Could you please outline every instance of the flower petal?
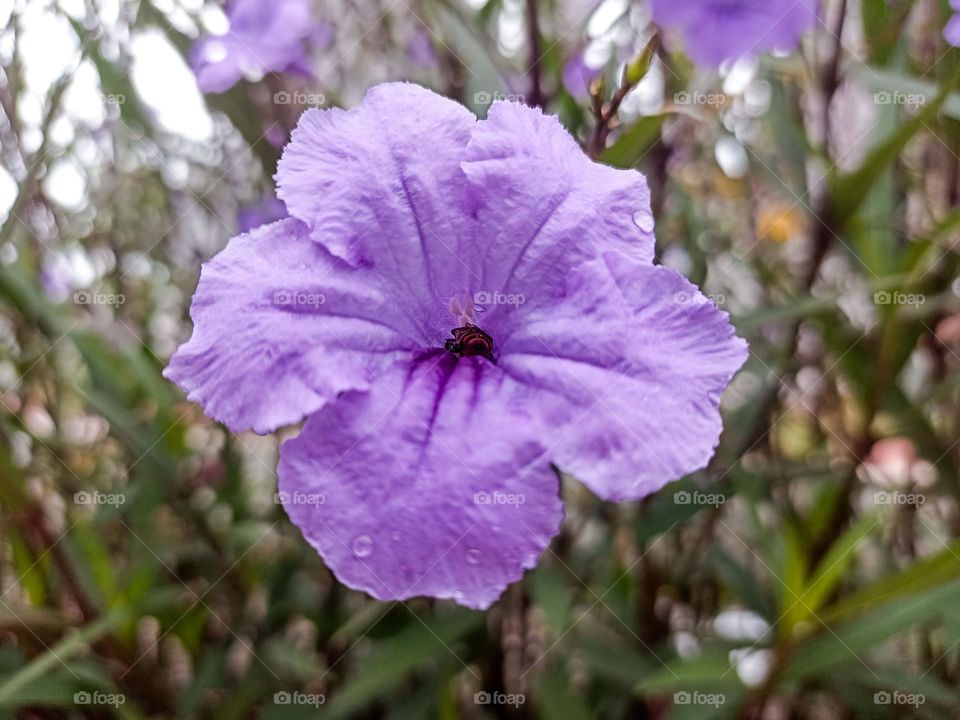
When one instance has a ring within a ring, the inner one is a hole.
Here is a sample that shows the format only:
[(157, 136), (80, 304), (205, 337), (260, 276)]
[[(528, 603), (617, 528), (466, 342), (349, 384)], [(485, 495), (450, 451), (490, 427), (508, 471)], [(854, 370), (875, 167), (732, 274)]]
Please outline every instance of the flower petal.
[(190, 58), (201, 91), (207, 93), (223, 93), (246, 76), (253, 78), (272, 72), (280, 72), (303, 66), (307, 60), (306, 41), (314, 26), (308, 0), (239, 0), (229, 4), (228, 15), (230, 26), (227, 35), (202, 37), (191, 49)]
[(191, 310), (194, 327), (192, 338), (177, 350), (163, 374), (187, 390), (189, 399), (201, 403), (206, 413), (237, 431), (251, 429), (262, 434), (297, 421), (345, 390), (366, 387), (379, 370), (419, 346), (410, 323), (376, 288), (364, 270), (349, 267), (309, 240), (307, 227), (295, 219), (284, 219), (232, 239), (223, 251), (204, 264)]
[(626, 262), (609, 254), (595, 265), (582, 267), (570, 276), (569, 297), (552, 311), (524, 313), (524, 320), (500, 345), (499, 367), (517, 380), (542, 389), (553, 401), (546, 398), (539, 405), (557, 430), (550, 458), (564, 471), (575, 475), (602, 497), (609, 500), (636, 499), (656, 491), (669, 482), (705, 466), (715, 450), (722, 427), (718, 408), (722, 391), (747, 356), (746, 342), (736, 337), (727, 317), (689, 282), (670, 269)]
[[(960, 46), (960, 14), (954, 14), (948, 21), (944, 29), (943, 34), (948, 43), (954, 46)], [(960, 3), (956, 2), (952, 2), (951, 7), (956, 11), (960, 12)]]
[(682, 35), (684, 50), (697, 64), (718, 67), (723, 61), (752, 56), (774, 49), (791, 50), (797, 46), (803, 34), (814, 25), (817, 16), (818, 0), (738, 0), (722, 2), (715, 0), (651, 0), (651, 8), (654, 21), (663, 28), (676, 29)]
[(312, 238), (348, 262), (373, 266), (407, 304), (444, 308), (451, 294), (465, 289), (472, 269), (462, 260), (473, 239), (473, 226), (463, 201), (464, 179), (459, 165), (476, 119), (464, 107), (416, 85), (392, 82), (371, 88), (360, 106), (350, 111), (309, 109), (302, 117), (281, 159), (276, 177), (279, 197), (284, 200), (291, 215), (310, 225)]
[[(482, 280), (475, 290), (491, 294), (525, 295), (527, 302), (546, 304), (563, 294), (567, 272), (604, 251), (615, 250), (644, 263), (651, 263), (654, 252), (654, 221), (650, 206), (650, 194), (645, 179), (639, 172), (614, 169), (591, 161), (555, 117), (544, 115), (540, 110), (509, 102), (493, 103), (487, 118), (474, 129), (463, 167), (470, 185), (474, 211), (481, 225), (479, 241), (470, 264), (482, 267)], [(489, 308), (491, 318), (500, 308)]]
[(243, 67), (250, 64), (249, 52), (230, 35), (224, 36), (204, 36), (195, 43), (189, 53), (190, 64), (196, 77), (198, 87), (202, 93), (224, 93), (243, 78)]
[(548, 465), (536, 420), (535, 392), (515, 383), (485, 360), (433, 350), (384, 374), (368, 392), (349, 393), (309, 418), (299, 436), (282, 444), (278, 474), (280, 492), (288, 514), (342, 582), (384, 600), (426, 595), (453, 600), (481, 610), (496, 600), (508, 583), (519, 580), (524, 569), (532, 568), (558, 527), (562, 514), (557, 478)]

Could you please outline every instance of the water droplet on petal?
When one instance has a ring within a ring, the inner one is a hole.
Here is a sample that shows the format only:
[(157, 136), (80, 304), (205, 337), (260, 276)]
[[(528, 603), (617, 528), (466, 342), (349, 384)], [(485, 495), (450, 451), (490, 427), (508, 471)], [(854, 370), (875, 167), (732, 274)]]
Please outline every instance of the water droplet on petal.
[(471, 565), (475, 565), (479, 564), (480, 560), (480, 551), (476, 549), (469, 549), (466, 553), (466, 562)]
[(396, 532), (392, 533), (391, 537), (394, 542), (397, 542), (401, 540), (401, 535), (399, 532)]
[(356, 536), (352, 544), (352, 550), (355, 556), (359, 558), (365, 558), (371, 555), (373, 551), (374, 545), (372, 538), (367, 534)]
[(632, 217), (634, 224), (644, 232), (652, 232), (654, 228), (655, 224), (653, 216), (647, 211), (639, 210), (633, 213)]

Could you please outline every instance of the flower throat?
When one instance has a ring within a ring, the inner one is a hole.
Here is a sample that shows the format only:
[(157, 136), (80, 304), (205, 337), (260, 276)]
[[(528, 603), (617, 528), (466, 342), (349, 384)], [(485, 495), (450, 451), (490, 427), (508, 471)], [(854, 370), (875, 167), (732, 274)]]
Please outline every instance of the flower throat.
[(494, 343), (492, 337), (474, 323), (474, 305), (471, 298), (462, 303), (457, 297), (452, 297), (449, 302), (450, 311), (459, 326), (452, 329), (451, 333), (453, 337), (445, 341), (444, 348), (458, 356), (482, 356), (494, 364), (493, 349)]

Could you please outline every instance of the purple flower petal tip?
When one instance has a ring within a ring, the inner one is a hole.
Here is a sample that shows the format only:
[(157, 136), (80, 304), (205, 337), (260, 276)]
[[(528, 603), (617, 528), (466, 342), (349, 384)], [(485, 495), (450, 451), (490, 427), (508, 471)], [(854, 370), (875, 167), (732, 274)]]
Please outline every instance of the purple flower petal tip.
[(944, 29), (944, 37), (948, 43), (956, 47), (960, 47), (960, 1), (955, 0), (951, 2), (951, 6), (955, 13), (948, 21)]

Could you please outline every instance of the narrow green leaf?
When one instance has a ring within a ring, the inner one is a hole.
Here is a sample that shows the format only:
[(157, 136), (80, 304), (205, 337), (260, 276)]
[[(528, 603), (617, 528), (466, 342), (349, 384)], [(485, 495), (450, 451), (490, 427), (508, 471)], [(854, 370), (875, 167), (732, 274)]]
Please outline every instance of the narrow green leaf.
[(830, 206), (831, 226), (840, 227), (857, 211), (867, 196), (874, 183), (882, 174), (883, 169), (896, 158), (910, 140), (920, 131), (934, 121), (938, 113), (957, 83), (960, 76), (955, 76), (946, 86), (911, 119), (899, 126), (899, 129), (872, 150), (859, 168), (851, 172), (836, 174), (831, 179), (831, 202)]
[(817, 613), (839, 584), (856, 555), (854, 551), (857, 547), (877, 525), (878, 520), (868, 514), (849, 527), (829, 549), (813, 573), (811, 581), (802, 596), (804, 609), (811, 613)]
[(16, 704), (17, 693), (70, 658), (85, 651), (89, 645), (117, 628), (132, 615), (132, 608), (118, 608), (63, 639), (0, 684), (0, 706)]
[(888, 577), (852, 594), (823, 610), (819, 615), (824, 622), (831, 623), (855, 617), (877, 604), (932, 590), (943, 584), (960, 578), (960, 541), (956, 541), (936, 555), (918, 561), (898, 574)]
[(798, 648), (788, 664), (783, 676), (786, 680), (795, 680), (828, 672), (838, 665), (851, 663), (866, 664), (868, 659), (863, 656), (870, 648), (915, 625), (929, 621), (946, 612), (950, 612), (960, 601), (960, 581), (954, 581), (936, 588), (880, 605), (861, 616), (839, 626), (826, 628)]
[(431, 657), (447, 657), (450, 652), (449, 645), (483, 625), (483, 616), (478, 613), (457, 610), (450, 612), (412, 620), (405, 629), (393, 637), (380, 641), (372, 650), (363, 668), (363, 672), (356, 675), (326, 704), (323, 716), (328, 719), (348, 716), (384, 695), (412, 671), (422, 661)]
[(540, 710), (540, 716), (546, 720), (589, 720), (594, 716), (583, 696), (575, 692), (570, 688), (569, 681), (564, 672), (553, 664), (549, 664), (544, 671), (540, 681), (537, 703)]

